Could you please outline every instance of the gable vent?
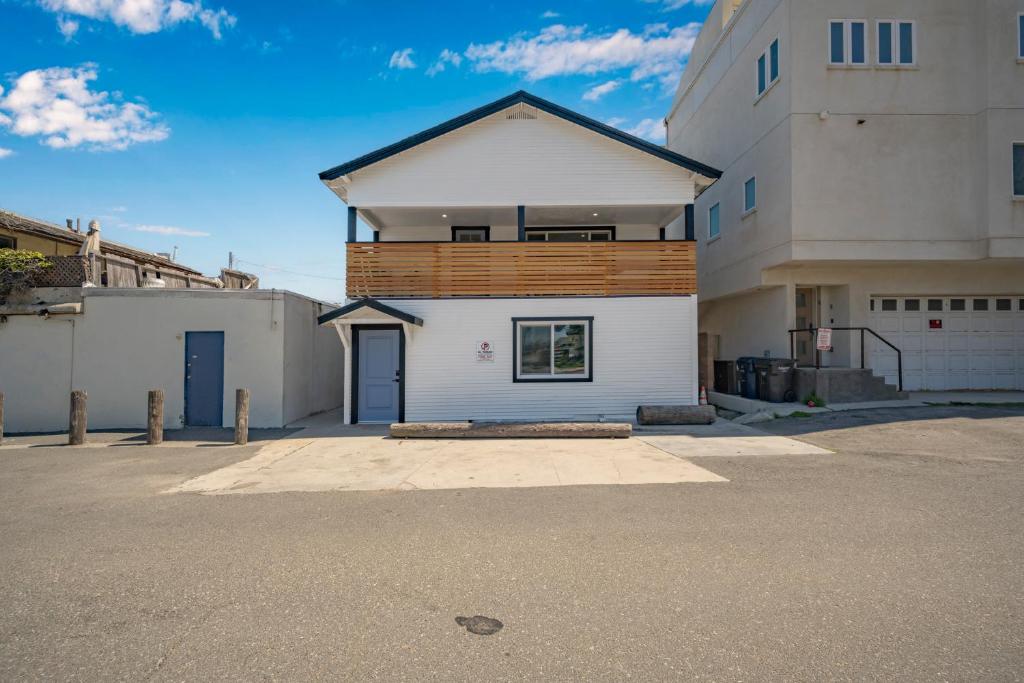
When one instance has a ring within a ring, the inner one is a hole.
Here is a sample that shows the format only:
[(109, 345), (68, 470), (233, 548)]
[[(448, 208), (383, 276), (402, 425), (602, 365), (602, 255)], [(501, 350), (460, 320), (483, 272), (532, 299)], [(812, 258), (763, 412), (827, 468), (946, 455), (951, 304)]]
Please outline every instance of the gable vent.
[(518, 103), (507, 111), (505, 116), (506, 120), (532, 120), (537, 119), (537, 109), (524, 103)]

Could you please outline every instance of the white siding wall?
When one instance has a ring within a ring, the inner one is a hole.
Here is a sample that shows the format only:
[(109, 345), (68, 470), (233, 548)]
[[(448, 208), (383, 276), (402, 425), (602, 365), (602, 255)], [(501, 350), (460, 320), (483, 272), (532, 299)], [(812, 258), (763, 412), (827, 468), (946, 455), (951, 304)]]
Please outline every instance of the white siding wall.
[(673, 205), (693, 202), (694, 186), (691, 174), (688, 170), (540, 111), (536, 120), (506, 120), (504, 111), (486, 118), (353, 173), (348, 191), (349, 205), (373, 207), (419, 206), (598, 206), (652, 204)]
[[(632, 419), (639, 404), (696, 404), (696, 297), (643, 297), (597, 298), (574, 297), (545, 299), (486, 299), (390, 300), (386, 303), (424, 319), (424, 327), (415, 327), (406, 347), (406, 421), (485, 419), (595, 419), (602, 415), (617, 419)], [(533, 316), (593, 316), (593, 382), (547, 383), (517, 383), (512, 381), (512, 318)], [(493, 363), (476, 361), (475, 348), (478, 340), (490, 340), (495, 350)]]

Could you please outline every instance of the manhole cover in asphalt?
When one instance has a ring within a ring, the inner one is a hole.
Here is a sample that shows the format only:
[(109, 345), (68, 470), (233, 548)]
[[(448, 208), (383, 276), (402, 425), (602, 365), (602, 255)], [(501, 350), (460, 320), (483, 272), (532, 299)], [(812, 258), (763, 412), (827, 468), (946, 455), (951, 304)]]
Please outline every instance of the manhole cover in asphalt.
[(503, 623), (499, 620), (479, 615), (471, 617), (465, 617), (459, 616), (455, 618), (457, 624), (464, 627), (471, 633), (479, 635), (491, 635), (496, 633), (503, 628)]

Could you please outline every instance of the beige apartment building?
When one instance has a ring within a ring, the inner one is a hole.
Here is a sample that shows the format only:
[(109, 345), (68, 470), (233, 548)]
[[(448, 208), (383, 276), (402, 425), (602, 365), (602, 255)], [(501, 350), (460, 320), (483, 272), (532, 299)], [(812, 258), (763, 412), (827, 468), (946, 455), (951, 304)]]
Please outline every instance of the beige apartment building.
[[(723, 171), (723, 177), (695, 199), (694, 224), (698, 244), (699, 328), (710, 354), (719, 359), (755, 356), (797, 357), (803, 366), (860, 367), (861, 361), (894, 385), (897, 381), (896, 353), (868, 332), (862, 350), (859, 330), (833, 332), (832, 349), (817, 354), (811, 334), (788, 331), (813, 327), (869, 327), (901, 351), (905, 389), (1024, 389), (1024, 0), (717, 0), (700, 34), (666, 120), (668, 148), (688, 153)], [(668, 228), (673, 237), (684, 230), (681, 220)]]

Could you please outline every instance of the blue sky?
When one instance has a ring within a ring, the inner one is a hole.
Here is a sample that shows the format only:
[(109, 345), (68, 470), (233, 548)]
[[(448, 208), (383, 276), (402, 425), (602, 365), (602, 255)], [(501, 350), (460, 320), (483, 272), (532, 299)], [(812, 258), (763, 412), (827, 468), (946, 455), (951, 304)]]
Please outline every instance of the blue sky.
[(342, 300), (345, 206), (316, 179), (316, 173), (520, 89), (662, 143), (660, 124), (707, 6), (707, 0), (644, 0), (548, 2), (358, 2), (354, 0), (313, 0), (288, 3), (229, 0), (0, 0), (0, 207), (62, 224), (65, 217), (100, 218), (104, 237), (155, 251), (178, 249), (179, 261), (216, 274), (231, 250), (268, 287), (286, 288), (333, 301)]

